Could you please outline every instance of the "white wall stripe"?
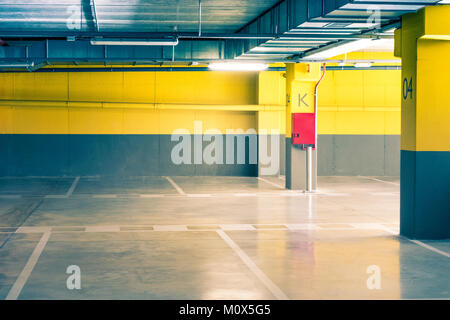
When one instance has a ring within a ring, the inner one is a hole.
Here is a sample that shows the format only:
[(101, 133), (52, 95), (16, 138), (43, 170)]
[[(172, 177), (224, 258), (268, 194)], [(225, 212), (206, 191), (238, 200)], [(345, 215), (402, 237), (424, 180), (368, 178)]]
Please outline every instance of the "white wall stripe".
[(253, 273), (265, 286), (273, 295), (273, 296), (279, 300), (289, 300), (288, 296), (274, 283), (267, 276), (251, 259), (227, 234), (221, 230), (216, 230), (217, 233), (239, 257), (241, 260)]
[(49, 232), (45, 232), (38, 243), (28, 261), (18, 278), (16, 280), (13, 286), (10, 290), (5, 300), (17, 300), (22, 290), (33, 270), (50, 237), (51, 233)]

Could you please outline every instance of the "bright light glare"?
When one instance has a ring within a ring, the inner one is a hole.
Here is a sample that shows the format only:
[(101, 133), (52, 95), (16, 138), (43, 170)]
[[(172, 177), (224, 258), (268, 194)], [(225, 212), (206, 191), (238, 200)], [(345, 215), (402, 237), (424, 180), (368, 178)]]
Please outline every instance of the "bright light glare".
[(340, 55), (347, 53), (352, 52), (366, 48), (373, 43), (373, 39), (363, 39), (354, 41), (340, 45), (340, 46), (335, 47), (319, 52), (304, 56), (307, 59), (328, 59)]
[(267, 64), (255, 63), (212, 63), (208, 66), (210, 70), (219, 71), (261, 71), (269, 69)]
[(359, 68), (370, 68), (372, 65), (372, 63), (366, 62), (368, 63), (362, 62), (360, 63), (356, 63), (355, 62), (354, 67)]

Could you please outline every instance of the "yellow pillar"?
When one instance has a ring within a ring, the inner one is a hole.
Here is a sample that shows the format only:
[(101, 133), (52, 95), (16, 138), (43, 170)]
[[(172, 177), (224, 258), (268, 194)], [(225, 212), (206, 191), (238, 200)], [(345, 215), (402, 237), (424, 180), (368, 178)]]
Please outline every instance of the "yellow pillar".
[[(286, 64), (286, 137), (286, 188), (294, 190), (307, 190), (307, 169), (308, 163), (306, 151), (295, 145), (293, 145), (291, 140), (292, 134), (292, 115), (296, 113), (314, 113), (314, 93), (316, 84), (320, 77), (320, 64), (316, 63), (301, 63), (293, 64)], [(312, 188), (316, 190), (317, 172), (317, 160), (316, 151), (314, 150), (312, 156)]]
[(450, 6), (441, 5), (427, 7), (416, 13), (404, 16), (402, 20), (402, 28), (396, 31), (396, 55), (402, 58), (402, 126), (401, 149), (401, 234), (410, 238), (431, 239), (450, 238), (450, 97), (448, 93), (448, 76), (450, 68)]

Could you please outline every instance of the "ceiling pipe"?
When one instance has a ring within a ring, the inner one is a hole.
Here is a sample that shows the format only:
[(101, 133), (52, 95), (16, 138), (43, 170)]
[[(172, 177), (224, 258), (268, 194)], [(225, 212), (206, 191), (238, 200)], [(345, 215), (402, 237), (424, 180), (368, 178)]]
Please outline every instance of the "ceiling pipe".
[(317, 124), (318, 112), (318, 89), (322, 81), (325, 76), (326, 72), (326, 63), (323, 63), (322, 68), (322, 73), (320, 78), (318, 82), (316, 83), (314, 91), (314, 104), (315, 124), (315, 142), (316, 150), (318, 145), (318, 143), (317, 145), (318, 139), (318, 134), (317, 130), (318, 128)]
[(0, 37), (4, 39), (15, 38), (25, 39), (28, 38), (65, 39), (69, 37), (73, 37), (77, 40), (88, 40), (101, 37), (106, 38), (132, 38), (136, 39), (140, 38), (144, 39), (155, 38), (176, 37), (182, 39), (224, 39), (247, 40), (324, 40), (341, 40), (364, 39), (392, 39), (395, 37), (390, 34), (383, 35), (371, 34), (344, 34), (340, 35), (332, 34), (318, 34), (268, 33), (204, 33), (202, 32), (200, 38), (198, 32), (135, 32), (131, 33), (117, 32), (63, 32), (59, 31), (47, 32), (35, 32), (31, 31), (17, 32), (11, 32), (3, 30), (0, 33)]
[(198, 11), (198, 37), (201, 37), (202, 33), (202, 4), (201, 0), (199, 0)]
[[(30, 72), (43, 73), (60, 73), (71, 72), (75, 73), (94, 72), (201, 72), (212, 71), (207, 67), (76, 67), (42, 68), (45, 64), (32, 66), (25, 64), (19, 64), (13, 65), (10, 64), (6, 65), (0, 65), (0, 70), (3, 69), (0, 73), (26, 73)], [(385, 70), (401, 70), (401, 66), (373, 66), (369, 68), (360, 68), (349, 66), (343, 67), (331, 66), (327, 66), (326, 71), (353, 71), (362, 70), (366, 71)], [(282, 72), (286, 70), (285, 67), (270, 67), (265, 71), (273, 71)], [(10, 69), (25, 69), (27, 70), (7, 70)]]
[(91, 7), (92, 15), (94, 22), (94, 27), (96, 32), (99, 32), (99, 25), (97, 17), (96, 8), (95, 0), (91, 0), (90, 3)]

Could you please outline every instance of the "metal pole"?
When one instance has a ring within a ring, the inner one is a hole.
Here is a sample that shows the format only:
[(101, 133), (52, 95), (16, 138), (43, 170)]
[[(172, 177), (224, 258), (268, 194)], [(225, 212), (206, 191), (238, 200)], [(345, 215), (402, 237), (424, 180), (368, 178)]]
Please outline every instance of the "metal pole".
[(313, 159), (312, 154), (313, 151), (311, 146), (307, 147), (307, 190), (305, 191), (310, 192), (312, 192), (313, 186), (312, 188), (313, 183), (313, 179), (312, 174), (313, 176), (312, 169), (312, 163)]

